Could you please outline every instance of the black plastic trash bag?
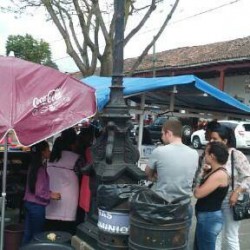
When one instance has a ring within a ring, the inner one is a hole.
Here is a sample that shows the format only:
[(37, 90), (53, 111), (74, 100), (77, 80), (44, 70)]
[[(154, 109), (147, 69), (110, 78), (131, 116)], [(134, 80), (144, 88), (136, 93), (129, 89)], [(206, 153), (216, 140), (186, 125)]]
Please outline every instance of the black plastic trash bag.
[(138, 216), (143, 219), (151, 223), (156, 224), (164, 224), (168, 223), (173, 222), (188, 220), (190, 216), (189, 213), (189, 207), (191, 200), (189, 196), (184, 196), (173, 201), (169, 202), (164, 199), (157, 194), (149, 188), (143, 188), (133, 194), (130, 200), (130, 212), (134, 215)]
[(123, 203), (124, 202), (128, 201), (128, 200), (135, 191), (138, 191), (139, 185), (133, 184), (113, 184), (109, 185), (99, 185), (97, 192), (97, 207), (103, 210), (110, 210)]

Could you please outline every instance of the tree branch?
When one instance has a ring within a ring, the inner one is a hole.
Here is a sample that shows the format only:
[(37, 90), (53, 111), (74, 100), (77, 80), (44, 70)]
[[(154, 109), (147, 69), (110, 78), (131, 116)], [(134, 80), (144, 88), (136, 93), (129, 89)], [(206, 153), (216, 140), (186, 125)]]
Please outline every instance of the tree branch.
[(152, 0), (150, 7), (141, 20), (137, 26), (132, 30), (131, 31), (124, 40), (124, 46), (126, 46), (126, 45), (131, 38), (141, 29), (152, 13), (156, 8), (156, 0)]
[(47, 0), (42, 0), (43, 3), (50, 15), (53, 21), (57, 27), (63, 38), (65, 42), (67, 49), (67, 53), (71, 56), (82, 73), (86, 72), (86, 65), (82, 62), (80, 58), (74, 49), (71, 42), (68, 32), (65, 30), (57, 16), (51, 4), (51, 1)]
[(102, 32), (103, 35), (106, 42), (109, 42), (110, 38), (110, 37), (105, 24), (101, 13), (98, 1), (92, 1), (94, 2), (95, 10), (94, 10), (96, 17), (97, 18), (101, 28)]
[(177, 7), (179, 2), (179, 0), (176, 0), (170, 12), (167, 16), (160, 29), (157, 34), (153, 37), (152, 41), (148, 44), (142, 53), (137, 59), (135, 63), (133, 65), (130, 70), (129, 76), (132, 76), (134, 72), (138, 67), (142, 61), (144, 57), (148, 54), (148, 52), (150, 49), (160, 36), (166, 27)]
[[(101, 65), (101, 74), (108, 75), (112, 72), (112, 68), (113, 52), (112, 52), (114, 37), (114, 26), (115, 22), (113, 8), (114, 0), (29, 0), (10, 0), (12, 4), (8, 10), (15, 14), (28, 12), (32, 6), (35, 8), (44, 6), (50, 21), (51, 19), (60, 33), (63, 39), (67, 49), (67, 52), (74, 61), (81, 72), (86, 75), (94, 73), (98, 60)], [(127, 36), (124, 41), (124, 46), (129, 42), (134, 35), (138, 33), (138, 32), (150, 17), (156, 8), (156, 6), (164, 0), (149, 0), (145, 1), (137, 0), (123, 0), (125, 7), (125, 22), (136, 12), (143, 11), (143, 16), (140, 21), (136, 26)], [(155, 35), (155, 40), (151, 42), (143, 52), (134, 68), (135, 69), (142, 59), (147, 53), (149, 49), (161, 34), (163, 28)], [(102, 44), (100, 45), (100, 37), (104, 43), (104, 50)], [(106, 15), (109, 15), (113, 17), (106, 20)], [(78, 28), (80, 31), (80, 37), (79, 39)]]

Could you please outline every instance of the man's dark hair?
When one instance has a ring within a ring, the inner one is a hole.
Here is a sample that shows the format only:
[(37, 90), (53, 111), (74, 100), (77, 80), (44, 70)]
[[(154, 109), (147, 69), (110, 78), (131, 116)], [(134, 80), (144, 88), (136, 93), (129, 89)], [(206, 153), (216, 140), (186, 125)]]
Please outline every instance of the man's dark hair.
[(223, 140), (227, 139), (227, 147), (234, 147), (232, 148), (236, 147), (236, 140), (234, 132), (232, 129), (226, 126), (222, 125), (218, 126), (220, 127), (216, 127), (211, 130), (211, 132), (215, 132), (218, 133), (219, 137)]

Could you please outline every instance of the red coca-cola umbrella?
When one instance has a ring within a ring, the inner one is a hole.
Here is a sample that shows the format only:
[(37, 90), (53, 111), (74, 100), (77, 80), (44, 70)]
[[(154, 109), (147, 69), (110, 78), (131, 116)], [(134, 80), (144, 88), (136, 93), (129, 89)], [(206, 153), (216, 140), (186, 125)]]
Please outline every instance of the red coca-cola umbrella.
[[(7, 146), (8, 132), (12, 130), (14, 131), (19, 142), (25, 146), (30, 146), (78, 123), (85, 118), (93, 116), (96, 112), (96, 102), (94, 89), (69, 76), (49, 67), (29, 62), (13, 57), (0, 57), (0, 140), (5, 138), (4, 165), (2, 175), (2, 219), (5, 215), (6, 178), (7, 158)], [(1, 228), (0, 249), (3, 249), (4, 218), (1, 221)]]

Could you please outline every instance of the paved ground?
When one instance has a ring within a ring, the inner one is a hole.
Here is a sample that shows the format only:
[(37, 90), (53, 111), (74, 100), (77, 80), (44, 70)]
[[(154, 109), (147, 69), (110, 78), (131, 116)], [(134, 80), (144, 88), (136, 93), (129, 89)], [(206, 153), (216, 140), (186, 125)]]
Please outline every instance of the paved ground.
[(244, 220), (241, 225), (240, 232), (240, 242), (241, 250), (249, 250), (250, 248), (250, 220)]
[[(243, 250), (250, 250), (250, 219), (248, 220), (244, 220), (241, 222), (240, 233), (240, 249)], [(193, 247), (194, 236), (196, 220), (194, 215), (193, 217), (191, 232), (191, 237), (190, 241), (189, 250), (191, 250), (193, 249), (192, 245)], [(195, 204), (195, 199), (193, 199), (193, 203)], [(224, 246), (223, 250), (227, 250)]]

